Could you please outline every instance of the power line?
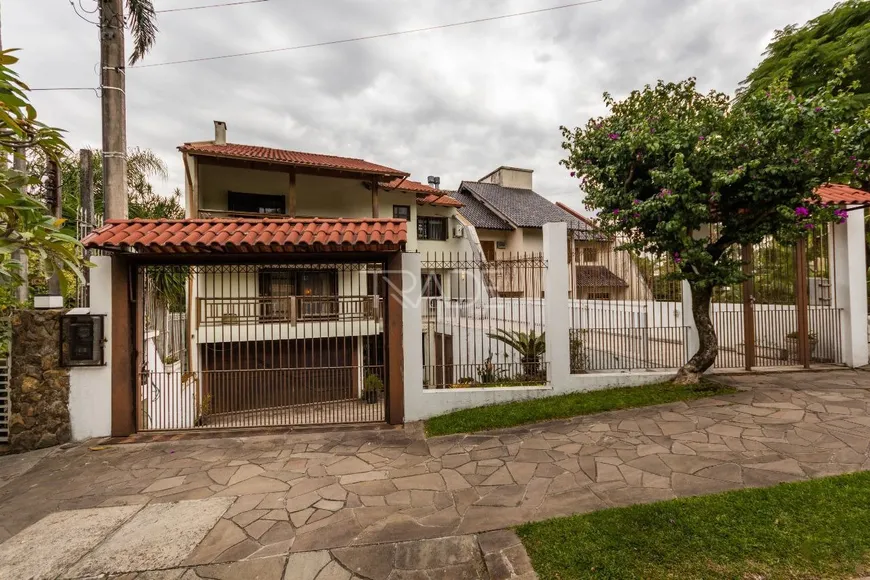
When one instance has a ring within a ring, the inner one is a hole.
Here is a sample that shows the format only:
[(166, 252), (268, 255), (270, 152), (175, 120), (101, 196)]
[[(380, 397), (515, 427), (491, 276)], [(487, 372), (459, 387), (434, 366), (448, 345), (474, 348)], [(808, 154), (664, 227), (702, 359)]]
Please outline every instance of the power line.
[(241, 0), (241, 1), (225, 3), (179, 8), (156, 10), (155, 13), (167, 13), (214, 8), (220, 8), (227, 7), (250, 4), (266, 2), (270, 0)]
[(488, 22), (560, 10), (603, 2), (605, 0), (587, 0), (583, 1), (540, 9), (514, 13), (446, 24), (366, 36), (287, 47), (208, 57), (204, 57), (150, 64), (141, 64), (129, 68), (149, 68), (233, 58), (299, 50), (304, 49), (398, 36)]
[(95, 91), (99, 89), (92, 87), (50, 87), (48, 88), (30, 88), (27, 90), (31, 92), (44, 91), (83, 91), (87, 90), (90, 91)]

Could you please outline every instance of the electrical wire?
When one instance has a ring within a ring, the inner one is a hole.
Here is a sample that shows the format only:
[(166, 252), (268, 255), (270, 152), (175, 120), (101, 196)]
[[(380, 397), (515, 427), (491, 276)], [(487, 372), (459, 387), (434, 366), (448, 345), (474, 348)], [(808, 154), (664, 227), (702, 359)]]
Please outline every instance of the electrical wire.
[(250, 4), (261, 3), (271, 1), (269, 0), (241, 0), (243, 1), (232, 2), (220, 4), (216, 4), (179, 8), (156, 10), (155, 13), (166, 13), (215, 8), (219, 8)]
[(419, 28), (337, 40), (273, 49), (269, 49), (224, 55), (187, 59), (149, 64), (139, 64), (129, 68), (141, 69), (209, 61), (291, 51), (384, 38), (457, 27), (542, 13), (599, 3), (605, 0), (587, 0), (568, 4), (533, 10), (452, 23)]

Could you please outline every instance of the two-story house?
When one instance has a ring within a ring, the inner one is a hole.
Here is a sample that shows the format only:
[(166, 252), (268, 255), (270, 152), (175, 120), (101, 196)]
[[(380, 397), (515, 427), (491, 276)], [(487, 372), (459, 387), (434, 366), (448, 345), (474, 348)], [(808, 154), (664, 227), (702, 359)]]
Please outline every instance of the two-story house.
[[(200, 381), (197, 416), (290, 408), (311, 403), (359, 400), (371, 376), (382, 378), (384, 363), (384, 265), (348, 247), (347, 260), (340, 254), (331, 261), (307, 262), (299, 253), (293, 259), (281, 260), (282, 247), (243, 264), (189, 267), (185, 270), (188, 338), (182, 374)], [(188, 220), (226, 221), (228, 242), (233, 244), (232, 229), (243, 220), (248, 228), (252, 220), (265, 235), (277, 228), (298, 227), (316, 233), (318, 227), (332, 231), (374, 226), (371, 218), (379, 219), (383, 228), (392, 230), (399, 219), (406, 223), (401, 232), (405, 251), (456, 252), (468, 247), (455, 211), (462, 203), (429, 186), (409, 179), (409, 173), (362, 159), (229, 143), (225, 123), (215, 122), (215, 139), (181, 144), (185, 181), (185, 207)], [(439, 280), (448, 273), (431, 271), (426, 274)], [(305, 225), (287, 223), (286, 217), (305, 221)], [(151, 410), (157, 400), (144, 403)]]

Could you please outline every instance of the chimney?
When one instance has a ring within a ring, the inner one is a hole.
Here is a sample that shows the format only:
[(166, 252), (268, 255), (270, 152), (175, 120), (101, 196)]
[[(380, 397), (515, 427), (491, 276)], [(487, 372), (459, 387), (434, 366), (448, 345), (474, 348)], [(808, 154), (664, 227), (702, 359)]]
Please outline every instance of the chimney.
[(227, 127), (226, 123), (222, 121), (214, 121), (215, 135), (214, 140), (214, 144), (219, 145), (226, 145), (227, 141), (226, 142)]
[(440, 181), (441, 183), (440, 177), (436, 176), (429, 176), (428, 179), (428, 184), (435, 189), (440, 189)]

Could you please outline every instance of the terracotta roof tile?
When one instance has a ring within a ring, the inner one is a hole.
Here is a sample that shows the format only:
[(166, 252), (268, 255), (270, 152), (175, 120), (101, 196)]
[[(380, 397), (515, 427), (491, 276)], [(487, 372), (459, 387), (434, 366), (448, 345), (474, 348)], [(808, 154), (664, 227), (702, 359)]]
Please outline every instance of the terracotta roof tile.
[(841, 205), (870, 205), (870, 192), (865, 191), (838, 184), (826, 184), (819, 188), (817, 192), (824, 202)]
[(221, 146), (210, 142), (186, 143), (178, 148), (181, 152), (212, 157), (261, 161), (303, 167), (330, 169), (359, 172), (380, 175), (387, 177), (404, 177), (410, 174), (399, 170), (376, 164), (360, 159), (277, 149), (273, 148), (229, 143)]
[(423, 183), (405, 179), (398, 178), (384, 185), (384, 188), (416, 193), (417, 197), (416, 201), (418, 205), (428, 205), (446, 207), (463, 207), (463, 204), (457, 200), (452, 198), (447, 192), (437, 189)]
[(182, 253), (239, 253), (294, 252), (375, 251), (396, 251), (402, 249), (407, 239), (407, 226), (405, 220), (391, 219), (238, 219), (124, 220), (109, 220), (82, 241), (87, 248), (111, 251), (124, 251), (131, 250), (141, 253), (177, 254)]

